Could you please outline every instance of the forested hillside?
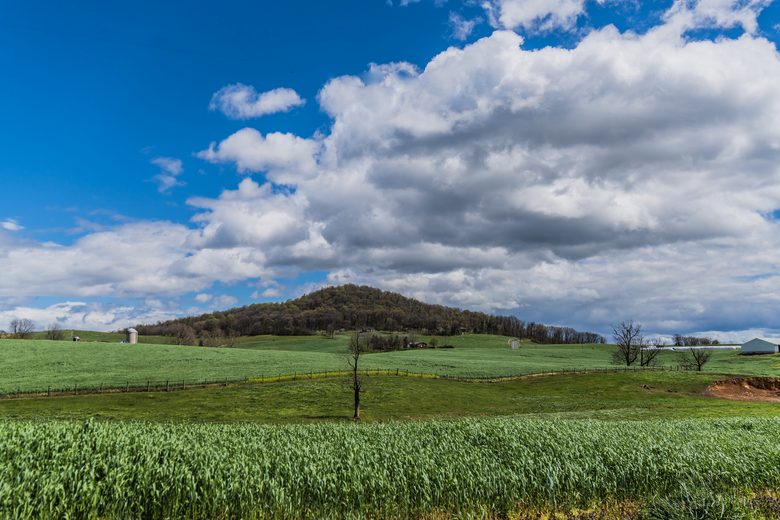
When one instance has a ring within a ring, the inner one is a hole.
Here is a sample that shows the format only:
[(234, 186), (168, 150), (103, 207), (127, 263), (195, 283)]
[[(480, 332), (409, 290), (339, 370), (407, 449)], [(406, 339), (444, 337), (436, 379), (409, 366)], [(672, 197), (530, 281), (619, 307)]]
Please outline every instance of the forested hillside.
[(136, 327), (141, 335), (164, 335), (182, 337), (192, 335), (203, 335), (203, 330), (211, 336), (239, 336), (268, 334), (285, 335), (307, 335), (322, 330), (354, 329), (370, 327), (386, 331), (404, 331), (411, 330), (440, 335), (458, 335), (464, 328), (466, 332), (504, 335), (530, 339), (539, 343), (604, 343), (604, 338), (596, 333), (579, 332), (567, 327), (555, 327), (521, 320), (514, 316), (497, 316), (426, 303), (372, 287), (349, 284), (337, 287), (328, 287), (283, 303), (262, 303), (154, 324), (141, 324)]

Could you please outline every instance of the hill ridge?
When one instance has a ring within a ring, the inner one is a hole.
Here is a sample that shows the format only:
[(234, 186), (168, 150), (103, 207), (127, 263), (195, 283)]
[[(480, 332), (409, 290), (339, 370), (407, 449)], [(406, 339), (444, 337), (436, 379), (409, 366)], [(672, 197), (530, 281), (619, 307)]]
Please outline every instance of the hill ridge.
[(580, 332), (568, 327), (555, 327), (533, 322), (525, 322), (514, 316), (502, 316), (427, 303), (392, 292), (364, 285), (347, 284), (339, 286), (326, 287), (285, 302), (261, 303), (151, 324), (140, 324), (135, 327), (142, 335), (180, 336), (187, 327), (196, 335), (205, 330), (212, 335), (307, 335), (317, 331), (345, 329), (350, 330), (373, 327), (379, 330), (392, 331), (415, 330), (436, 335), (456, 335), (462, 332), (494, 334), (530, 339), (540, 343), (604, 343), (604, 338), (597, 333)]

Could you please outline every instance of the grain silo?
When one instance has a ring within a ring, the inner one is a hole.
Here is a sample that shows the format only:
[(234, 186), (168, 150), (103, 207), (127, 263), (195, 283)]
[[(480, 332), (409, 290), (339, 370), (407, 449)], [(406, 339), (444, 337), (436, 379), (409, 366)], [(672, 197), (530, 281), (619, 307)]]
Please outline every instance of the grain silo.
[(126, 338), (126, 342), (129, 343), (136, 344), (138, 341), (138, 334), (137, 330), (133, 328), (129, 328), (128, 330), (127, 328)]

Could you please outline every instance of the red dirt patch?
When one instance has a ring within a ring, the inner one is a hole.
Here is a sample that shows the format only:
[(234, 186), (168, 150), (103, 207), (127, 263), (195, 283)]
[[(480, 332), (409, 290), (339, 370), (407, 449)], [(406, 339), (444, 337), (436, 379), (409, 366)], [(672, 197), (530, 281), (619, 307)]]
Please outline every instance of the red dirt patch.
[(769, 402), (780, 402), (780, 378), (760, 377), (732, 379), (713, 382), (702, 394), (731, 400)]

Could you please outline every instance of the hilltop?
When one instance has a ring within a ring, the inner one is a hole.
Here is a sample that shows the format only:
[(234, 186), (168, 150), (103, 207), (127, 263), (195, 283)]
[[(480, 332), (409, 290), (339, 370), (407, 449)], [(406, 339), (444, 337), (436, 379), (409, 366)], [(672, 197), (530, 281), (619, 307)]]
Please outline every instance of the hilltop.
[(567, 327), (555, 327), (521, 320), (514, 316), (499, 316), (427, 303), (395, 293), (371, 287), (350, 284), (341, 286), (324, 288), (283, 303), (257, 303), (246, 306), (151, 324), (140, 324), (136, 326), (140, 334), (174, 336), (205, 331), (212, 335), (252, 336), (269, 334), (282, 335), (305, 335), (320, 331), (344, 329), (351, 330), (371, 327), (386, 331), (399, 331), (414, 330), (442, 335), (455, 335), (465, 332), (480, 334), (493, 334), (532, 339), (538, 343), (604, 343), (604, 338), (598, 334), (578, 331)]

